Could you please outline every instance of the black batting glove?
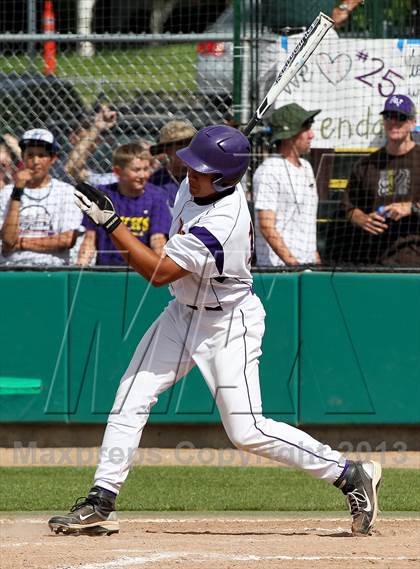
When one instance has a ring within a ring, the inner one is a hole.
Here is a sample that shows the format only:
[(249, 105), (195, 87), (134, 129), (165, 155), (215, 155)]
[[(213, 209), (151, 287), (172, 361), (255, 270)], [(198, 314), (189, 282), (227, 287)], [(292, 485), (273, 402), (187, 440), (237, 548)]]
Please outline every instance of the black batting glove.
[(118, 226), (121, 222), (120, 217), (116, 214), (114, 206), (110, 198), (104, 192), (85, 182), (80, 182), (74, 191), (76, 205), (96, 224), (103, 227), (107, 233), (112, 233)]

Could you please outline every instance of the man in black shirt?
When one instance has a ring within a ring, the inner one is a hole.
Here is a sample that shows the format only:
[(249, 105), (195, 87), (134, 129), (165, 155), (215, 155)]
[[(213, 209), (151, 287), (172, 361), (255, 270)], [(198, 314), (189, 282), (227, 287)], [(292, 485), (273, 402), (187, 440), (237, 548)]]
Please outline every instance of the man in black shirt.
[(396, 94), (387, 98), (382, 114), (387, 141), (385, 146), (357, 163), (352, 171), (344, 201), (347, 218), (355, 227), (353, 247), (355, 260), (366, 263), (393, 266), (420, 267), (420, 147), (415, 144), (412, 133), (416, 126), (416, 113), (414, 104), (408, 96)]

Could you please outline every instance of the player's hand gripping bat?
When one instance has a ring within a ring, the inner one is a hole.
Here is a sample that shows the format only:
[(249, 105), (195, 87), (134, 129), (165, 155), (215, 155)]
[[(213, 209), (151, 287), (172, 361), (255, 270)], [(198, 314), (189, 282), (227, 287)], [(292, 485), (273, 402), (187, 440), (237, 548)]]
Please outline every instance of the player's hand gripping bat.
[(319, 44), (328, 31), (334, 26), (334, 21), (325, 14), (321, 12), (309, 27), (288, 58), (265, 97), (243, 131), (247, 137), (274, 102), (279, 95), (303, 66)]
[(110, 198), (104, 192), (85, 182), (80, 182), (74, 191), (76, 205), (95, 223), (101, 226), (109, 233), (115, 230), (117, 226), (121, 223), (121, 220), (115, 211), (115, 208)]

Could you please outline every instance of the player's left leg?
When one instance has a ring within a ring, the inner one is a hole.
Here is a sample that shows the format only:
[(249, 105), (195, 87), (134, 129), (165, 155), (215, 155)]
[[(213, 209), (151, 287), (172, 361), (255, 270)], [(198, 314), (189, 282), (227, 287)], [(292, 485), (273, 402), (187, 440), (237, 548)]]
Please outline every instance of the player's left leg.
[(177, 302), (173, 301), (159, 318), (149, 329), (140, 342), (122, 379), (109, 417), (100, 453), (100, 457), (94, 480), (94, 485), (84, 500), (78, 500), (67, 514), (54, 516), (49, 521), (50, 529), (56, 533), (97, 535), (103, 533), (118, 533), (119, 525), (114, 509), (116, 497), (128, 474), (152, 407), (156, 404), (160, 394), (174, 386), (179, 379), (188, 372), (194, 364), (185, 348), (185, 342), (189, 329), (188, 315), (182, 312)]
[[(217, 323), (213, 324), (214, 330), (223, 329), (223, 320), (226, 320), (227, 338), (216, 331), (212, 339), (199, 345), (191, 353), (215, 398), (226, 432), (235, 446), (260, 455), (304, 469), (317, 477), (333, 482), (340, 476), (345, 465), (345, 461), (339, 452), (332, 450), (328, 445), (324, 445), (307, 434), (285, 423), (279, 422), (263, 417), (259, 378), (259, 357), (261, 353), (261, 342), (264, 331), (264, 310), (257, 296), (250, 296), (247, 300), (234, 308), (233, 312), (217, 316)], [(204, 334), (205, 324), (213, 317), (203, 313), (200, 327)]]
[[(223, 320), (229, 321), (229, 335), (222, 336), (218, 331), (213, 335), (212, 342), (198, 343), (193, 356), (215, 398), (226, 431), (233, 444), (241, 449), (301, 468), (316, 477), (338, 485), (348, 496), (351, 502), (353, 519), (353, 529), (355, 533), (368, 533), (374, 522), (377, 510), (377, 488), (380, 478), (380, 465), (366, 464), (362, 469), (344, 458), (340, 453), (329, 446), (321, 443), (303, 431), (282, 422), (263, 417), (258, 370), (262, 336), (264, 332), (264, 311), (258, 297), (252, 296), (235, 308), (232, 313), (223, 315), (215, 325), (215, 329), (223, 328)], [(202, 316), (202, 322), (209, 318), (206, 314)], [(209, 359), (209, 348), (212, 355)]]

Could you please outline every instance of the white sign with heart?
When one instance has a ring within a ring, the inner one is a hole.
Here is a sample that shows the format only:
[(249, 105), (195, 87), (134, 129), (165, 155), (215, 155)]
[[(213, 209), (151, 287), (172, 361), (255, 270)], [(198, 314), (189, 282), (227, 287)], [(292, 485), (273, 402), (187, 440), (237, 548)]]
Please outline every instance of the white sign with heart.
[[(395, 93), (405, 94), (411, 97), (419, 111), (420, 105), (420, 40), (372, 39), (347, 39), (326, 37), (307, 63), (276, 101), (275, 108), (291, 102), (296, 102), (306, 109), (322, 109), (314, 124), (315, 137), (311, 146), (323, 148), (354, 148), (377, 147), (384, 143), (381, 113), (387, 97)], [(298, 41), (298, 37), (289, 37), (287, 41), (284, 37), (279, 43), (277, 52), (281, 54), (276, 67), (279, 69)], [(420, 121), (418, 116), (416, 134), (420, 137)]]
[(350, 56), (344, 53), (341, 53), (333, 58), (329, 53), (318, 53), (316, 56), (316, 62), (319, 70), (329, 83), (336, 85), (345, 79), (351, 71), (352, 65), (352, 61)]

